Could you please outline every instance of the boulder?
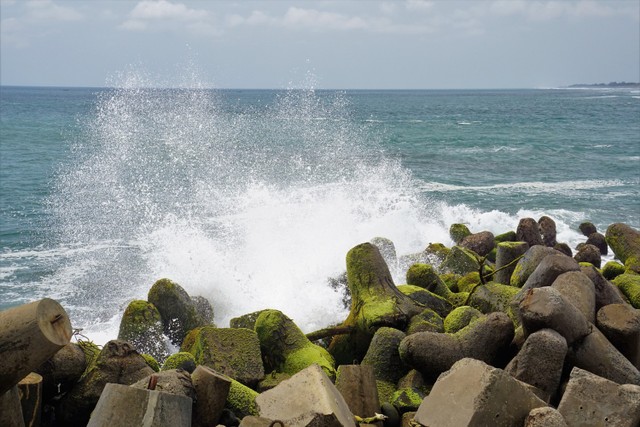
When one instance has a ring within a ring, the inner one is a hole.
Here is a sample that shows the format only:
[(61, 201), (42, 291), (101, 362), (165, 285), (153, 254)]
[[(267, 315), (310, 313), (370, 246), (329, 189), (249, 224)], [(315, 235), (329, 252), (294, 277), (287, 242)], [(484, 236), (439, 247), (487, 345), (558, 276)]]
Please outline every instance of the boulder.
[(592, 234), (598, 231), (595, 225), (590, 222), (584, 222), (579, 225), (579, 229), (583, 235), (587, 237)]
[(557, 244), (556, 235), (557, 237), (556, 225), (555, 221), (551, 218), (547, 216), (542, 216), (538, 221), (539, 232), (540, 232), (543, 244), (548, 247), (553, 247)]
[(614, 223), (607, 228), (605, 235), (607, 244), (612, 250), (617, 258), (624, 264), (626, 268), (636, 273), (640, 273), (640, 231), (633, 228), (628, 225), (621, 223)]
[(181, 352), (175, 353), (168, 357), (162, 366), (161, 370), (165, 371), (177, 369), (181, 369), (191, 373), (196, 369), (196, 361), (194, 355), (188, 352), (182, 351)]
[(396, 287), (400, 292), (413, 300), (422, 306), (422, 308), (430, 308), (443, 318), (453, 309), (453, 305), (446, 299), (432, 292), (417, 286), (407, 285), (400, 285)]
[(494, 234), (488, 231), (484, 231), (477, 233), (468, 235), (463, 238), (458, 244), (462, 247), (470, 250), (474, 252), (482, 257), (487, 256), (496, 246)]
[(474, 307), (468, 306), (458, 307), (448, 314), (444, 320), (443, 326), (446, 333), (454, 333), (462, 329), (467, 326), (473, 321), (482, 317), (483, 313)]
[(154, 373), (153, 369), (148, 366), (145, 360), (135, 349), (132, 345), (124, 341), (112, 340), (105, 345), (95, 361), (89, 368), (82, 378), (68, 394), (63, 397), (58, 418), (64, 425), (86, 425), (93, 410), (106, 384), (111, 383), (129, 385)]
[(326, 349), (312, 343), (291, 319), (278, 310), (264, 310), (256, 320), (255, 330), (266, 366), (277, 371), (292, 375), (314, 364), (320, 366), (330, 378), (335, 379), (335, 362), (332, 356)]
[(624, 274), (625, 270), (624, 265), (616, 261), (607, 261), (602, 268), (602, 274), (607, 280), (611, 280), (619, 275)]
[(580, 271), (569, 271), (558, 276), (551, 286), (559, 291), (566, 300), (580, 310), (589, 322), (595, 323), (596, 303), (595, 286), (589, 277)]
[(225, 405), (225, 409), (229, 410), (236, 416), (240, 418), (250, 415), (259, 415), (255, 400), (259, 393), (235, 380), (231, 379), (231, 382)]
[(380, 406), (375, 374), (373, 365), (360, 364), (362, 365), (339, 365), (335, 385), (347, 404), (350, 411), (354, 414), (363, 418), (372, 416), (376, 413), (380, 413)]
[(511, 302), (519, 292), (517, 288), (507, 285), (490, 282), (489, 284), (476, 286), (468, 299), (468, 305), (477, 309), (483, 313), (487, 314), (493, 312), (499, 311), (508, 314), (512, 319), (516, 320), (516, 315), (511, 306)]
[(552, 329), (542, 329), (529, 335), (518, 353), (507, 366), (504, 370), (517, 379), (533, 386), (542, 392), (537, 396), (548, 403), (555, 394), (559, 387), (565, 359), (568, 349), (567, 342), (562, 336)]
[(256, 406), (261, 417), (277, 420), (288, 426), (300, 426), (355, 427), (354, 417), (341, 394), (322, 369), (317, 365), (311, 365), (284, 381), (274, 388), (266, 391), (257, 396), (255, 400)]
[(530, 247), (537, 245), (543, 245), (543, 242), (538, 223), (532, 218), (522, 218), (519, 222), (517, 227), (516, 232), (517, 241), (523, 241), (527, 243)]
[(373, 367), (380, 403), (390, 402), (392, 396), (396, 389), (397, 382), (409, 371), (409, 367), (404, 363), (400, 357), (398, 350), (400, 343), (406, 336), (403, 332), (392, 328), (384, 327), (379, 329), (374, 336), (367, 352), (362, 361), (362, 365), (368, 365)]
[(161, 279), (153, 284), (148, 294), (148, 301), (156, 307), (162, 319), (164, 332), (169, 338), (174, 345), (180, 345), (188, 331), (207, 324), (204, 318), (201, 316), (191, 298), (181, 286), (174, 282), (168, 279)]
[(445, 272), (449, 272), (464, 275), (471, 272), (479, 272), (480, 265), (476, 254), (468, 249), (458, 246), (453, 246), (448, 254), (440, 265), (438, 270)]
[(584, 427), (610, 425), (618, 427), (631, 427), (640, 425), (640, 385), (621, 385), (578, 368), (572, 368), (569, 381), (561, 400), (558, 409), (569, 426), (580, 426)]
[(451, 239), (456, 245), (460, 242), (467, 236), (471, 235), (471, 232), (465, 224), (455, 223), (450, 225), (449, 231), (449, 235)]
[(557, 251), (566, 255), (570, 257), (573, 257), (573, 253), (571, 247), (566, 243), (555, 243), (557, 244), (553, 246), (553, 249), (557, 250)]
[(502, 284), (509, 285), (510, 283), (511, 276), (516, 267), (516, 261), (526, 253), (530, 246), (525, 242), (514, 242), (508, 241), (498, 243), (496, 255), (496, 271), (494, 275), (494, 281)]
[(595, 246), (591, 244), (582, 244), (573, 258), (578, 262), (582, 263), (586, 262), (591, 264), (600, 269), (601, 263), (601, 254), (599, 249)]
[(163, 334), (163, 323), (159, 312), (153, 304), (143, 300), (134, 300), (129, 303), (121, 319), (118, 336), (119, 340), (126, 341), (132, 344), (139, 353), (144, 353), (149, 354), (161, 362), (165, 360), (169, 353)]
[(601, 255), (608, 255), (608, 247), (605, 236), (602, 233), (595, 232), (588, 236), (586, 243), (594, 246), (599, 249)]
[(86, 357), (81, 347), (75, 343), (70, 343), (62, 348), (35, 371), (43, 377), (42, 388), (42, 392), (44, 401), (48, 401), (69, 391), (81, 377), (87, 366)]
[(612, 283), (618, 287), (618, 288), (636, 309), (640, 309), (640, 274), (625, 273), (616, 277), (616, 278), (612, 280)]
[(595, 287), (596, 311), (602, 307), (610, 304), (627, 303), (626, 298), (620, 289), (607, 280), (593, 265), (584, 265), (584, 264), (580, 266), (581, 268), (581, 272), (591, 279)]
[(539, 245), (529, 248), (521, 259), (517, 263), (510, 280), (510, 285), (514, 286), (519, 288), (523, 286), (529, 277), (535, 270), (543, 259), (549, 255), (558, 254), (559, 252), (554, 249)]
[(415, 421), (425, 426), (454, 427), (521, 426), (532, 409), (547, 406), (523, 384), (502, 370), (490, 366), (478, 360), (466, 358), (459, 361), (439, 377), (428, 396), (423, 401), (414, 417)]
[(352, 299), (350, 313), (341, 326), (352, 328), (353, 332), (347, 334), (335, 336), (329, 346), (329, 350), (339, 364), (346, 364), (362, 359), (375, 332), (379, 327), (386, 326), (393, 327), (401, 330), (405, 328), (411, 317), (423, 311), (425, 307), (402, 293), (396, 288), (388, 268), (377, 247), (368, 242), (353, 247), (346, 255), (348, 284)]
[(431, 265), (423, 263), (415, 263), (406, 271), (406, 281), (408, 285), (417, 286), (433, 293), (445, 299), (454, 306), (458, 306), (465, 302), (468, 295), (465, 293), (453, 293), (439, 276)]
[(464, 328), (453, 334), (426, 332), (416, 333), (408, 336), (402, 340), (398, 349), (401, 358), (406, 364), (420, 372), (427, 380), (433, 378), (451, 367), (454, 363), (463, 358), (470, 357), (489, 363), (494, 363), (498, 356), (506, 352), (514, 336), (513, 324), (507, 315), (501, 312), (495, 312), (481, 317)]
[(256, 320), (261, 313), (266, 310), (261, 310), (250, 313), (234, 318), (230, 319), (230, 328), (243, 328), (247, 329), (254, 330)]
[[(183, 346), (182, 350), (190, 353), (194, 356), (196, 365), (204, 365), (223, 375), (228, 376), (252, 388), (256, 386), (265, 376), (261, 352), (262, 343), (255, 331), (243, 328), (217, 328), (213, 326), (206, 326), (198, 329), (193, 344), (187, 347)], [(274, 329), (272, 333), (278, 333)]]
[(170, 369), (158, 373), (154, 373), (136, 382), (129, 387), (132, 387), (142, 389), (148, 389), (153, 376), (154, 387), (151, 389), (176, 395), (185, 396), (195, 400), (196, 394), (189, 372), (182, 369)]
[(540, 407), (532, 410), (527, 417), (525, 421), (524, 427), (568, 427), (564, 419), (557, 409), (550, 407)]
[(444, 332), (444, 325), (442, 317), (433, 310), (428, 308), (426, 308), (420, 313), (411, 317), (411, 318), (405, 332), (407, 336), (414, 333), (427, 331), (434, 332)]
[(217, 425), (228, 397), (231, 384), (231, 379), (225, 376), (219, 374), (207, 367), (200, 365), (195, 370), (191, 376), (192, 383), (196, 392), (197, 398), (194, 403), (193, 412), (193, 427), (207, 427)]
[(611, 304), (601, 308), (597, 314), (597, 327), (607, 338), (627, 359), (633, 363), (636, 368), (640, 369), (640, 310), (634, 308), (627, 304)]

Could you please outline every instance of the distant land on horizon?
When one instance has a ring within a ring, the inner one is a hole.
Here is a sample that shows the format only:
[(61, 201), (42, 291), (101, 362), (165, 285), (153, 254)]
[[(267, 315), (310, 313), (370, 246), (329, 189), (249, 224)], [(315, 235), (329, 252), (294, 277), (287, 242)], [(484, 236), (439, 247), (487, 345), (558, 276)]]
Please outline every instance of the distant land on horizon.
[(635, 88), (640, 87), (640, 82), (610, 82), (608, 83), (604, 83), (586, 84), (582, 83), (578, 84), (573, 84), (566, 87), (573, 88)]

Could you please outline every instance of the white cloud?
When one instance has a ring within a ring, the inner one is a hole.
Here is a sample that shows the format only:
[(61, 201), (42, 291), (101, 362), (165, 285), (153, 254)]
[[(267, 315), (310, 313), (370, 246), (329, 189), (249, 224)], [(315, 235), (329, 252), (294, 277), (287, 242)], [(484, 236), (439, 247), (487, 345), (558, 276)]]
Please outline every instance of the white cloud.
[(430, 10), (432, 9), (434, 5), (433, 1), (427, 0), (407, 0), (405, 5), (408, 10), (419, 11), (425, 11)]
[(147, 20), (153, 20), (174, 19), (188, 21), (196, 21), (208, 18), (208, 12), (204, 10), (194, 9), (190, 9), (182, 3), (172, 3), (166, 0), (153, 1), (151, 0), (143, 0), (138, 3), (130, 13), (129, 16), (134, 19)]
[(491, 2), (489, 9), (493, 14), (500, 15), (521, 15), (532, 21), (543, 21), (561, 18), (562, 17), (574, 18), (587, 17), (603, 17), (612, 16), (618, 13), (626, 13), (625, 9), (619, 7), (615, 9), (605, 2), (600, 2), (592, 0), (566, 1), (552, 0), (546, 1), (504, 0)]
[(214, 16), (206, 10), (202, 9), (189, 8), (184, 3), (173, 3), (167, 0), (143, 0), (138, 2), (135, 6), (129, 13), (126, 20), (119, 25), (119, 28), (124, 30), (138, 32), (158, 30), (163, 31), (173, 31), (178, 32), (183, 31), (200, 36), (220, 36), (222, 33), (222, 29), (215, 25)]
[(27, 19), (31, 21), (78, 21), (83, 19), (83, 15), (75, 9), (68, 7), (60, 6), (56, 4), (51, 0), (34, 0), (26, 2), (27, 15)]
[(353, 17), (333, 12), (326, 12), (313, 9), (304, 9), (296, 7), (290, 7), (282, 18), (283, 25), (287, 27), (306, 28), (321, 30), (349, 30), (364, 29), (368, 26), (366, 21), (359, 17)]

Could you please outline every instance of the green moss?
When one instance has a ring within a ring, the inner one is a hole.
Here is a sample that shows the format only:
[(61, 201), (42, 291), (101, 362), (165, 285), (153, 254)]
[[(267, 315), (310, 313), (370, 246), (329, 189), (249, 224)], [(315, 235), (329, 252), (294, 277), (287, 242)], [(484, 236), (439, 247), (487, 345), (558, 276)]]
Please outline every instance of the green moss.
[(379, 401), (380, 405), (386, 402), (390, 402), (393, 396), (397, 389), (395, 383), (387, 381), (380, 380), (376, 380), (376, 385), (378, 393)]
[(417, 286), (407, 285), (401, 285), (396, 287), (400, 292), (421, 304), (426, 308), (430, 308), (443, 317), (447, 315), (453, 308), (453, 305), (446, 299), (427, 290)]
[(464, 275), (470, 272), (479, 271), (480, 265), (478, 261), (478, 255), (468, 249), (458, 246), (454, 246), (451, 250), (448, 256), (447, 256), (439, 267), (440, 270), (446, 272), (451, 272)]
[(265, 310), (261, 310), (250, 313), (234, 318), (230, 319), (230, 328), (244, 328), (253, 330), (255, 326), (256, 318)]
[(451, 250), (441, 243), (430, 243), (425, 250), (425, 254), (434, 256), (439, 259), (444, 260)]
[(494, 239), (496, 243), (503, 242), (515, 242), (517, 239), (517, 235), (515, 231), (509, 231), (495, 236)]
[(166, 360), (162, 366), (161, 370), (164, 371), (180, 368), (185, 369), (184, 367), (190, 364), (196, 365), (196, 360), (192, 354), (188, 352), (179, 352), (169, 356)]
[(442, 317), (433, 310), (428, 308), (411, 318), (405, 332), (408, 335), (419, 332), (423, 332), (427, 331), (432, 332), (444, 332), (444, 326)]
[(91, 341), (85, 340), (79, 340), (77, 343), (82, 350), (85, 356), (86, 364), (85, 370), (81, 377), (83, 377), (87, 374), (89, 370), (93, 368), (101, 351), (100, 347)]
[(474, 271), (467, 274), (463, 276), (458, 280), (457, 284), (457, 288), (462, 292), (470, 292), (476, 285), (480, 284), (480, 276), (478, 271)]
[(148, 354), (144, 353), (140, 354), (145, 360), (148, 366), (152, 368), (155, 372), (159, 372), (160, 370), (160, 366), (159, 364), (154, 357)]
[(248, 415), (259, 416), (258, 409), (255, 400), (258, 395), (257, 392), (235, 380), (231, 379), (231, 384), (225, 407), (233, 412), (240, 419)]
[(415, 388), (411, 387), (400, 389), (394, 392), (390, 399), (390, 403), (398, 409), (401, 414), (406, 412), (413, 411), (417, 411), (425, 396), (425, 395)]
[(168, 355), (168, 350), (164, 342), (162, 320), (159, 312), (153, 304), (143, 300), (134, 300), (129, 303), (123, 315), (119, 328), (118, 339), (129, 342), (141, 353), (148, 353), (158, 360), (162, 360)]
[(518, 322), (517, 315), (513, 310), (511, 302), (518, 293), (519, 289), (509, 285), (505, 285), (497, 283), (491, 282), (489, 284), (477, 286), (469, 298), (469, 305), (479, 310), (485, 314), (498, 311), (506, 313), (514, 322)]
[(291, 375), (275, 371), (265, 376), (265, 378), (259, 382), (257, 389), (258, 392), (263, 392), (267, 390), (272, 389), (283, 381), (291, 378)]
[(462, 306), (453, 310), (444, 320), (444, 331), (448, 333), (454, 333), (467, 326), (473, 321), (481, 317), (482, 313), (476, 308), (469, 306)]
[(203, 327), (199, 327), (193, 329), (188, 332), (183, 341), (180, 348), (180, 352), (191, 352), (193, 355), (194, 350), (194, 346), (196, 341), (196, 339), (200, 332)]
[(472, 234), (471, 232), (465, 224), (461, 224), (457, 223), (458, 224), (452, 224), (449, 229), (449, 235), (452, 240), (457, 244), (458, 244), (466, 237)]
[(453, 292), (459, 292), (458, 283), (457, 285), (459, 279), (463, 276), (462, 275), (448, 272), (450, 273), (448, 273), (440, 274), (440, 277), (447, 287)]
[(612, 281), (622, 292), (629, 300), (632, 306), (637, 309), (640, 309), (640, 275), (632, 273), (625, 273), (618, 276), (614, 279)]

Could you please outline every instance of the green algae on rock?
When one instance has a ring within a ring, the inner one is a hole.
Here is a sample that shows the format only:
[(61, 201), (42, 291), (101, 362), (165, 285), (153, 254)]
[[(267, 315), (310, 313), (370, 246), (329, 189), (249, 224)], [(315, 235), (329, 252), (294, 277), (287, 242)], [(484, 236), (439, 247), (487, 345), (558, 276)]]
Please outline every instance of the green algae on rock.
[(141, 355), (145, 360), (148, 366), (152, 368), (155, 372), (159, 372), (160, 370), (160, 365), (156, 359), (151, 355), (150, 354), (142, 353)]
[(380, 403), (389, 402), (396, 390), (396, 383), (409, 371), (409, 367), (402, 361), (398, 352), (398, 347), (400, 343), (406, 336), (404, 333), (396, 329), (387, 327), (381, 327), (375, 333), (368, 350), (362, 361), (362, 365), (368, 365), (373, 366)]
[(626, 273), (616, 277), (616, 278), (612, 280), (612, 283), (616, 285), (629, 300), (632, 306), (637, 309), (640, 309), (640, 275), (630, 273)]
[(258, 416), (259, 414), (255, 399), (259, 395), (256, 391), (248, 387), (233, 379), (230, 379), (231, 383), (225, 407), (231, 411), (239, 418), (241, 419), (246, 416)]
[(141, 353), (147, 353), (153, 356), (157, 360), (163, 361), (167, 356), (169, 351), (165, 343), (162, 320), (159, 312), (155, 306), (151, 303), (143, 300), (134, 300), (129, 303), (122, 317), (119, 328), (118, 339), (129, 342)]
[(607, 280), (611, 280), (620, 275), (625, 273), (625, 266), (615, 261), (609, 261), (602, 267), (602, 274)]
[(454, 333), (467, 326), (473, 321), (481, 317), (483, 313), (474, 307), (468, 306), (462, 306), (454, 309), (444, 320), (444, 332), (449, 333)]
[(607, 228), (605, 236), (607, 243), (614, 253), (616, 257), (624, 264), (627, 270), (640, 274), (640, 232), (626, 224), (620, 223), (614, 223)]
[(291, 319), (278, 310), (265, 310), (256, 318), (255, 330), (266, 367), (286, 374), (293, 375), (313, 364), (319, 365), (330, 379), (335, 379), (335, 361), (329, 352), (324, 348), (312, 343)]
[(191, 353), (187, 352), (179, 352), (173, 354), (168, 357), (162, 366), (161, 371), (166, 371), (179, 368), (185, 370), (192, 373), (196, 366), (196, 361), (194, 357)]
[(430, 308), (425, 308), (422, 312), (416, 315), (412, 316), (406, 329), (405, 332), (408, 335), (419, 332), (429, 331), (434, 332), (444, 332), (443, 318)]
[(450, 225), (449, 231), (449, 235), (452, 240), (455, 244), (459, 244), (464, 238), (472, 234), (468, 227), (465, 224), (455, 223)]

